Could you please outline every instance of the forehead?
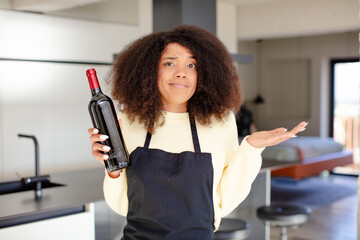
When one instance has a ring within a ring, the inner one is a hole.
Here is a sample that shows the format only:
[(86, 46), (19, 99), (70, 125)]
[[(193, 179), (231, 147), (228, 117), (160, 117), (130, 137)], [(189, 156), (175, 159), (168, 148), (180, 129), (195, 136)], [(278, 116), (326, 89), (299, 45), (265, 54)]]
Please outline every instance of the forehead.
[(162, 56), (172, 55), (175, 56), (185, 56), (194, 57), (194, 55), (192, 51), (186, 47), (178, 43), (169, 43), (165, 48), (162, 53)]

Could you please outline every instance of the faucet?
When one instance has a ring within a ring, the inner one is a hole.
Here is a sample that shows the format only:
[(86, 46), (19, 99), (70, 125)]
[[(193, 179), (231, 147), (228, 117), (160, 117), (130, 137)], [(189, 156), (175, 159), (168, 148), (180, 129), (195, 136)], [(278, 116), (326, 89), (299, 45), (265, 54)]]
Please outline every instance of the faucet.
[(32, 135), (20, 134), (18, 134), (18, 137), (29, 138), (33, 140), (34, 141), (35, 151), (35, 177), (32, 177), (22, 178), (23, 183), (25, 184), (29, 184), (34, 183), (35, 185), (35, 198), (36, 200), (40, 200), (42, 196), (42, 182), (48, 181), (50, 180), (50, 176), (49, 175), (45, 175), (41, 176), (40, 173), (39, 151), (39, 145), (36, 137)]

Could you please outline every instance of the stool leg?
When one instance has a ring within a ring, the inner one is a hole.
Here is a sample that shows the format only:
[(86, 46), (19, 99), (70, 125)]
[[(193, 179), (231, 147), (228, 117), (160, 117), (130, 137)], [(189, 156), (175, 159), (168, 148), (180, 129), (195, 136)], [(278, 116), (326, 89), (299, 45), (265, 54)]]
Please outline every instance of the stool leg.
[(282, 227), (281, 230), (280, 240), (287, 240), (287, 231), (286, 227)]

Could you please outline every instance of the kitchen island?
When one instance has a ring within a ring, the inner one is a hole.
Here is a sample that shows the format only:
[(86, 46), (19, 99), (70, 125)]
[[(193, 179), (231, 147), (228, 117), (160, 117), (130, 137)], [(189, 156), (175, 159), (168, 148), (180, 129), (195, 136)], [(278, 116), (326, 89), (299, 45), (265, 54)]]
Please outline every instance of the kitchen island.
[[(43, 198), (39, 201), (35, 201), (34, 191), (30, 191), (0, 195), (0, 239), (17, 239), (15, 238), (3, 238), (1, 234), (4, 230), (30, 225), (32, 231), (36, 229), (31, 226), (34, 222), (49, 222), (59, 219), (63, 219), (67, 221), (55, 222), (57, 232), (64, 229), (62, 224), (69, 224), (69, 218), (83, 214), (89, 214), (84, 220), (75, 217), (70, 225), (79, 230), (81, 236), (86, 232), (91, 234), (82, 236), (76, 239), (94, 239), (98, 240), (107, 239), (119, 239), (122, 235), (122, 229), (126, 222), (125, 218), (116, 214), (109, 209), (104, 201), (102, 186), (103, 187), (104, 170), (101, 166), (100, 168), (51, 174), (51, 182), (63, 184), (64, 186), (43, 189)], [(248, 196), (228, 217), (239, 218), (250, 222), (251, 226), (251, 233), (248, 239), (269, 239), (269, 228), (262, 223), (256, 216), (256, 209), (261, 206), (270, 204), (270, 170), (285, 166), (280, 162), (264, 162), (262, 168), (252, 186), (251, 191)], [(64, 238), (57, 234), (54, 235), (51, 226), (44, 230), (40, 231), (45, 234), (51, 234), (51, 239), (73, 239), (75, 238)], [(81, 222), (85, 222), (89, 225), (80, 227)], [(75, 230), (71, 229), (70, 232), (72, 235)], [(95, 235), (95, 222), (96, 224), (96, 238)]]

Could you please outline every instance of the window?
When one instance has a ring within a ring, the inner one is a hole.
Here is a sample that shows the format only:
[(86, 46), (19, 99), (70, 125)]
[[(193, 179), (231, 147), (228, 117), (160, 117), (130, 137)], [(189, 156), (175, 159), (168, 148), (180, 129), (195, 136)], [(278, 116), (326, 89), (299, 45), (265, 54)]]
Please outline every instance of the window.
[(336, 141), (341, 142), (346, 150), (352, 150), (354, 153), (354, 163), (359, 163), (359, 126), (360, 104), (360, 64), (359, 59), (342, 59), (340, 60), (331, 60), (331, 67), (332, 72), (331, 77), (331, 105), (332, 103), (330, 114), (330, 136), (333, 136)]

